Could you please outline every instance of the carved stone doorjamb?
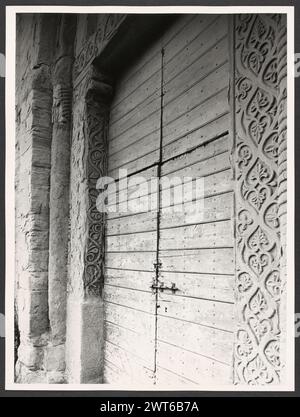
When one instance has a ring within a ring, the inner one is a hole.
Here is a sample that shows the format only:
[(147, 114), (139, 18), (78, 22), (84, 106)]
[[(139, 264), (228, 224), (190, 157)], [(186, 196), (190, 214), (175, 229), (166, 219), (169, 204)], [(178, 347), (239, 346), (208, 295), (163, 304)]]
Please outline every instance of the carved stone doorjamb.
[(282, 150), (278, 148), (279, 128), (278, 101), (279, 97), (278, 80), (278, 64), (279, 48), (278, 37), (281, 15), (243, 15), (235, 15), (232, 23), (232, 85), (231, 104), (233, 120), (233, 168), (235, 172), (235, 230), (236, 280), (235, 285), (237, 328), (235, 334), (234, 359), (234, 383), (238, 384), (261, 385), (281, 383), (281, 375), (283, 358), (281, 352), (282, 324), (280, 320), (280, 307), (285, 297), (285, 290), (282, 286), (281, 256), (282, 246), (280, 235), (281, 229), (278, 211), (279, 193), (279, 163)]
[(105, 215), (97, 210), (96, 201), (98, 193), (96, 186), (98, 179), (106, 175), (107, 167), (107, 136), (109, 109), (110, 100), (112, 95), (112, 88), (110, 80), (91, 67), (82, 81), (75, 88), (73, 100), (73, 124), (71, 170), (70, 216), (70, 233), (68, 302), (67, 325), (67, 370), (69, 382), (78, 383), (102, 383), (103, 355), (103, 307), (102, 292), (104, 276), (104, 264), (105, 244), (104, 237)]
[[(282, 14), (278, 23), (277, 42), (278, 52), (277, 61), (278, 83), (278, 212), (280, 227), (281, 248), (282, 250), (280, 262), (281, 282), (281, 293), (282, 293), (280, 309), (281, 333), (281, 353), (286, 355), (286, 311), (287, 271), (287, 21), (286, 16)], [(286, 374), (285, 369), (286, 363), (282, 359), (282, 373), (281, 380), (286, 382)]]

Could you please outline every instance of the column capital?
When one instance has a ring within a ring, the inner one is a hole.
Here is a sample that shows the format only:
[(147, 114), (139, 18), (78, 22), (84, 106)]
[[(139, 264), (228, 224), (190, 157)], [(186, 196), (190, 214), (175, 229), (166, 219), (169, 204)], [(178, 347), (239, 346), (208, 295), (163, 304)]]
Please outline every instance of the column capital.
[(112, 79), (104, 73), (100, 71), (92, 64), (89, 69), (80, 83), (74, 86), (74, 98), (73, 96), (74, 103), (84, 100), (88, 104), (92, 102), (100, 104), (105, 107), (109, 107), (113, 93)]

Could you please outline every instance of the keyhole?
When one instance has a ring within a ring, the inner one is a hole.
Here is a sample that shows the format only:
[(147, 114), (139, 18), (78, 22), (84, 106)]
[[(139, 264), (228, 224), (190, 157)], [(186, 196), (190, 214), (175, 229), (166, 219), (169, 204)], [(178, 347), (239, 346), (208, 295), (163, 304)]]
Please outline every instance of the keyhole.
[(167, 307), (165, 307), (165, 313), (167, 313)]

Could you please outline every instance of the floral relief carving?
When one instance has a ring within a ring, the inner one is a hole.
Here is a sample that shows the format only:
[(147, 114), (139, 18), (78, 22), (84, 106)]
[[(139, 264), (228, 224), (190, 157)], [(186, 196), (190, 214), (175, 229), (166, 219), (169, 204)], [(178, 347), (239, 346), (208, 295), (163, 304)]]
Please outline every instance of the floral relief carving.
[(263, 293), (259, 288), (254, 295), (252, 297), (249, 302), (249, 307), (252, 312), (260, 319), (265, 317), (266, 316), (269, 309), (269, 307), (266, 298)]
[(237, 287), (239, 291), (240, 292), (242, 293), (248, 291), (252, 286), (253, 285), (251, 277), (247, 272), (243, 272), (239, 274), (237, 281)]
[(272, 60), (271, 60), (265, 69), (263, 75), (263, 81), (273, 87), (276, 87), (277, 83), (277, 77), (278, 79), (277, 72), (277, 59), (275, 58)]
[(251, 149), (246, 144), (242, 144), (244, 145), (241, 145), (238, 151), (239, 155), (239, 160), (238, 158), (239, 166), (241, 169), (243, 166), (247, 166), (252, 156)]
[(256, 357), (249, 362), (247, 364), (244, 371), (243, 376), (245, 381), (250, 385), (265, 385), (270, 383), (274, 381), (274, 380), (270, 374), (267, 366), (261, 358), (261, 356), (257, 355)]
[(274, 340), (269, 343), (265, 349), (265, 351), (264, 351), (266, 356), (269, 361), (274, 367), (275, 368), (279, 369), (280, 367), (280, 353), (279, 344), (277, 340)]
[(237, 354), (241, 357), (242, 357), (246, 358), (250, 356), (253, 351), (254, 348), (253, 343), (247, 332), (248, 331), (240, 330), (237, 337), (240, 342), (237, 346)]
[(242, 18), (239, 18), (236, 26), (237, 42), (237, 47), (240, 51), (240, 61), (244, 68), (251, 71), (254, 75), (258, 75), (261, 71), (266, 61), (268, 61), (270, 53), (271, 53), (274, 47), (275, 37), (275, 32), (274, 27), (266, 22), (262, 16), (256, 15), (246, 15)]
[(266, 280), (266, 287), (269, 292), (274, 299), (276, 300), (280, 297), (281, 289), (281, 279), (279, 271), (272, 271)]
[(257, 342), (259, 342), (267, 335), (271, 328), (270, 327), (269, 321), (266, 319), (260, 320), (259, 318), (255, 317), (254, 319), (254, 317), (249, 320), (249, 324), (255, 335)]
[(246, 232), (251, 224), (253, 224), (253, 219), (252, 219), (250, 214), (249, 211), (243, 209), (243, 210), (240, 211), (238, 215), (239, 220), (238, 229), (240, 235), (241, 235)]
[(265, 141), (265, 142), (263, 146), (263, 151), (266, 156), (277, 163), (278, 155), (278, 146), (279, 148), (278, 141), (278, 134), (277, 132), (273, 132)]
[(265, 223), (271, 228), (276, 229), (278, 229), (280, 224), (279, 223), (278, 211), (278, 207), (277, 203), (273, 203), (267, 208), (265, 212), (264, 219)]
[(259, 385), (280, 382), (280, 331), (278, 314), (281, 289), (279, 268), (280, 258), (280, 244), (278, 210), (278, 158), (277, 53), (276, 40), (277, 22), (271, 15), (239, 15), (235, 20), (235, 129), (236, 157), (235, 161), (236, 171), (236, 203), (237, 207), (236, 228), (236, 284), (238, 323), (235, 340), (235, 384)]
[(273, 172), (268, 165), (263, 162), (259, 157), (257, 159), (246, 174), (242, 183), (241, 184), (241, 191), (244, 199), (249, 201), (249, 202), (258, 212), (262, 206), (265, 202), (267, 198), (271, 198), (274, 191), (276, 187), (276, 178)]

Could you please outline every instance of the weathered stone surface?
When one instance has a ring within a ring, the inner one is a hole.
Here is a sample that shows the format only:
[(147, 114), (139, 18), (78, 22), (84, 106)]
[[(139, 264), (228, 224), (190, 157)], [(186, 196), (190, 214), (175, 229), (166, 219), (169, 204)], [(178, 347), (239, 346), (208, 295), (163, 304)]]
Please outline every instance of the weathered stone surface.
[(96, 209), (94, 192), (97, 179), (106, 174), (107, 166), (107, 145), (106, 138), (109, 100), (111, 96), (112, 88), (104, 79), (103, 75), (91, 70), (86, 76), (81, 85), (74, 93), (73, 124), (71, 158), (70, 219), (71, 223), (70, 232), (68, 285), (69, 295), (67, 317), (67, 352), (66, 356), (68, 381), (75, 383), (87, 383), (91, 381), (101, 382), (103, 369), (102, 363), (103, 329), (103, 309), (101, 296), (103, 281), (104, 238), (104, 228), (101, 228), (102, 216)]
[(28, 384), (39, 384), (46, 383), (47, 379), (46, 372), (42, 370), (32, 370), (28, 369), (25, 365), (18, 361), (16, 365), (15, 374), (16, 372), (16, 381), (17, 383)]
[(102, 353), (103, 337), (103, 304), (101, 300), (97, 299), (86, 301), (69, 297), (68, 302), (68, 310), (67, 319), (68, 317), (66, 354), (67, 372), (68, 383), (102, 383), (102, 365), (103, 357)]
[(65, 373), (64, 372), (52, 371), (48, 371), (47, 374), (47, 381), (45, 381), (49, 384), (63, 384), (67, 382), (65, 377)]
[(22, 343), (19, 348), (18, 351), (18, 358), (20, 362), (24, 365), (30, 370), (37, 370), (42, 362), (43, 362), (44, 353), (44, 349), (41, 347), (35, 347), (30, 344)]
[(72, 79), (73, 49), (76, 21), (76, 17), (71, 15), (64, 15), (61, 20), (59, 33), (58, 46), (55, 55), (55, 64), (53, 70), (52, 82), (53, 86), (52, 128), (50, 191), (50, 204), (49, 257), (49, 269), (48, 273), (49, 281), (49, 315), (51, 335), (51, 344), (56, 345), (61, 345), (56, 347), (57, 352), (47, 365), (53, 371), (60, 371), (65, 369), (64, 354), (64, 345), (66, 334), (67, 275), (68, 255), (69, 220), (69, 196), (70, 162), (71, 119), (72, 105)]
[(95, 300), (86, 302), (82, 304), (82, 337), (81, 366), (82, 370), (81, 377), (81, 383), (89, 383), (96, 380), (98, 384), (103, 382), (103, 321), (104, 319), (103, 302), (97, 299)]
[(48, 296), (47, 291), (35, 291), (19, 289), (18, 294), (18, 306), (19, 324), (21, 335), (21, 343), (23, 339), (22, 335), (23, 336), (28, 337), (36, 337), (48, 331), (48, 307), (47, 298)]
[(82, 242), (86, 242), (88, 229), (86, 212), (88, 208), (88, 186), (85, 173), (85, 161), (86, 157), (84, 137), (83, 126), (84, 103), (83, 96), (73, 104), (73, 117), (71, 155), (70, 178), (70, 226), (68, 268), (68, 291), (74, 294), (83, 295), (84, 254), (84, 250)]
[[(97, 324), (103, 322), (102, 304), (98, 297), (100, 293), (101, 276), (94, 282), (87, 264), (93, 226), (90, 219), (91, 190), (94, 185), (90, 183), (92, 175), (89, 159), (96, 145), (104, 145), (105, 136), (96, 136), (97, 143), (92, 144), (92, 102), (88, 111), (87, 93), (101, 86), (100, 102), (105, 107), (95, 119), (100, 127), (105, 121), (107, 92), (111, 93), (111, 87), (90, 76), (89, 68), (85, 67), (84, 72), (87, 77), (78, 89), (72, 91), (72, 73), (74, 69), (73, 49), (76, 48), (76, 71), (78, 75), (79, 54), (88, 60), (85, 50), (97, 33), (101, 48), (105, 46), (120, 22), (120, 16), (107, 15), (95, 16), (81, 15), (77, 21), (76, 16), (68, 15), (62, 17), (31, 14), (17, 16), (17, 72), (16, 76), (17, 94), (16, 119), (17, 127), (16, 150), (16, 289), (18, 318), (20, 333), (19, 361), (16, 368), (17, 380), (21, 382), (37, 381), (64, 382), (66, 321), (68, 325), (68, 340), (67, 347), (69, 381), (101, 381), (101, 358), (102, 326)], [(67, 289), (70, 295), (67, 321)], [(97, 294), (96, 300), (85, 300), (93, 294)], [(74, 102), (73, 119), (71, 118), (72, 102)], [(101, 172), (105, 170), (104, 164), (100, 161)], [(69, 191), (70, 179), (72, 185)]]
[(48, 342), (49, 321), (48, 316), (48, 290), (49, 224), (49, 195), (50, 157), (52, 130), (51, 111), (52, 102), (51, 69), (55, 24), (55, 16), (50, 16), (49, 30), (44, 30), (45, 16), (39, 15), (24, 15), (18, 18), (17, 39), (16, 98), (17, 104), (17, 125), (16, 150), (17, 156), (16, 185), (16, 287), (18, 326), (20, 333), (20, 345), (18, 351), (19, 360), (16, 369), (17, 382), (29, 383), (46, 381), (44, 369), (44, 361), (45, 347)]
[(66, 375), (68, 382), (72, 384), (76, 383), (80, 383), (81, 369), (81, 340), (82, 319), (82, 315), (80, 299), (75, 299), (71, 294), (67, 301), (67, 317), (66, 340)]
[[(28, 258), (28, 263), (26, 264), (24, 269), (33, 272), (47, 272), (48, 270), (48, 249), (44, 250), (42, 250), (28, 249), (28, 254), (27, 252)], [(25, 255), (23, 259), (26, 259)]]
[(26, 244), (33, 250), (39, 250), (39, 249), (43, 250), (48, 248), (48, 231), (28, 231), (25, 236), (26, 240)]
[(46, 351), (45, 364), (46, 371), (61, 372), (65, 370), (65, 344), (54, 346), (52, 344), (48, 344)]
[(19, 288), (24, 289), (22, 290), (37, 291), (47, 291), (48, 285), (48, 276), (47, 272), (34, 272), (24, 271), (20, 274), (19, 283)]

